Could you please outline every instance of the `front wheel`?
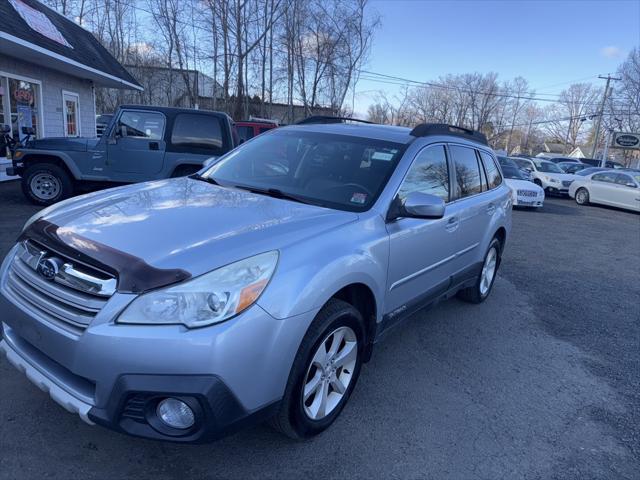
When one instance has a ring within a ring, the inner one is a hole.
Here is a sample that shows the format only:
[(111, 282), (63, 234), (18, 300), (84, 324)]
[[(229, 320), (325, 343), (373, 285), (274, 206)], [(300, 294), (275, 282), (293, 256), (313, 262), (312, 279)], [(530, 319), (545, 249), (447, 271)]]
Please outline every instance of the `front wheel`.
[(490, 244), (484, 259), (481, 271), (477, 279), (475, 284), (471, 287), (462, 290), (457, 294), (462, 300), (474, 303), (481, 303), (488, 297), (492, 289), (500, 263), (501, 255), (501, 245), (498, 239), (494, 238)]
[(586, 188), (582, 188), (578, 189), (575, 195), (575, 199), (577, 204), (582, 205), (588, 205), (589, 203), (589, 193)]
[(32, 203), (44, 206), (51, 205), (72, 195), (73, 191), (73, 185), (72, 180), (65, 170), (57, 165), (46, 163), (36, 163), (26, 168), (22, 178), (21, 186), (24, 194)]
[(279, 412), (271, 421), (272, 426), (289, 437), (296, 439), (308, 438), (319, 434), (334, 422), (346, 404), (356, 384), (362, 364), (364, 340), (362, 316), (353, 306), (341, 300), (332, 299), (321, 310), (312, 323), (302, 342), (295, 359)]

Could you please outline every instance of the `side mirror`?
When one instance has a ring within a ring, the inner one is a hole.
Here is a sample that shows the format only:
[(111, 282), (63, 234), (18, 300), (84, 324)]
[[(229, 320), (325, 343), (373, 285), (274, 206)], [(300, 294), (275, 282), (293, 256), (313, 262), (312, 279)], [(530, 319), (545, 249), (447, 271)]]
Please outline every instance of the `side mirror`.
[(443, 217), (445, 213), (445, 202), (440, 197), (420, 192), (411, 192), (406, 197), (402, 203), (398, 206), (396, 218), (401, 217), (429, 219), (438, 219)]

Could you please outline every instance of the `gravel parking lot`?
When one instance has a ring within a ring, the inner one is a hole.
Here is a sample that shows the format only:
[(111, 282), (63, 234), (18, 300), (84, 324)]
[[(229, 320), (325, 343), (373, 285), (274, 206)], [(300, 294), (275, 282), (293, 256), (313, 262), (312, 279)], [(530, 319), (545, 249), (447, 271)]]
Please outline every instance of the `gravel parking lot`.
[[(351, 401), (334, 427), (310, 442), (294, 443), (261, 425), (210, 445), (186, 446), (135, 439), (87, 425), (58, 406), (4, 360), (0, 359), (0, 478), (154, 478), (431, 478), (435, 479), (560, 478), (565, 479), (640, 478), (640, 215), (602, 207), (578, 207), (572, 200), (548, 198), (542, 211), (514, 211), (514, 227), (493, 295), (480, 307), (452, 300), (427, 313), (419, 313), (376, 348), (372, 361), (365, 368)], [(0, 254), (6, 255), (24, 221), (38, 209), (25, 203), (16, 182), (0, 184)]]

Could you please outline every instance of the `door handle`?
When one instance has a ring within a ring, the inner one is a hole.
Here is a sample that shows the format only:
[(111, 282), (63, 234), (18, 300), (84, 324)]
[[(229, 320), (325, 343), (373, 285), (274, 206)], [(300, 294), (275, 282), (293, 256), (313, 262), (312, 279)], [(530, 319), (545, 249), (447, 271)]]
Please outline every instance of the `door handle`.
[(445, 227), (445, 229), (449, 232), (454, 232), (459, 226), (459, 219), (456, 217), (450, 217)]
[(152, 150), (156, 151), (159, 150), (159, 146), (158, 142), (149, 142), (149, 149)]
[(493, 214), (495, 212), (496, 208), (496, 206), (492, 203), (490, 203), (487, 207), (487, 213), (489, 214)]

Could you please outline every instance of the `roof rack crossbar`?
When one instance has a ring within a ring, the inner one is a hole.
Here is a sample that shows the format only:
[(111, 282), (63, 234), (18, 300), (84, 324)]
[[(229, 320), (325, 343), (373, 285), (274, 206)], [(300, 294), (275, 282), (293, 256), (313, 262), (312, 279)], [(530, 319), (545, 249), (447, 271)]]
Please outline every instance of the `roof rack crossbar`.
[(417, 137), (422, 137), (432, 135), (453, 135), (468, 139), (488, 146), (487, 137), (481, 132), (463, 127), (446, 124), (426, 123), (416, 125), (410, 133), (410, 135)]
[(369, 124), (373, 124), (374, 122), (348, 117), (316, 115), (310, 116), (295, 123), (299, 125), (306, 124), (325, 124), (342, 123), (348, 121)]

